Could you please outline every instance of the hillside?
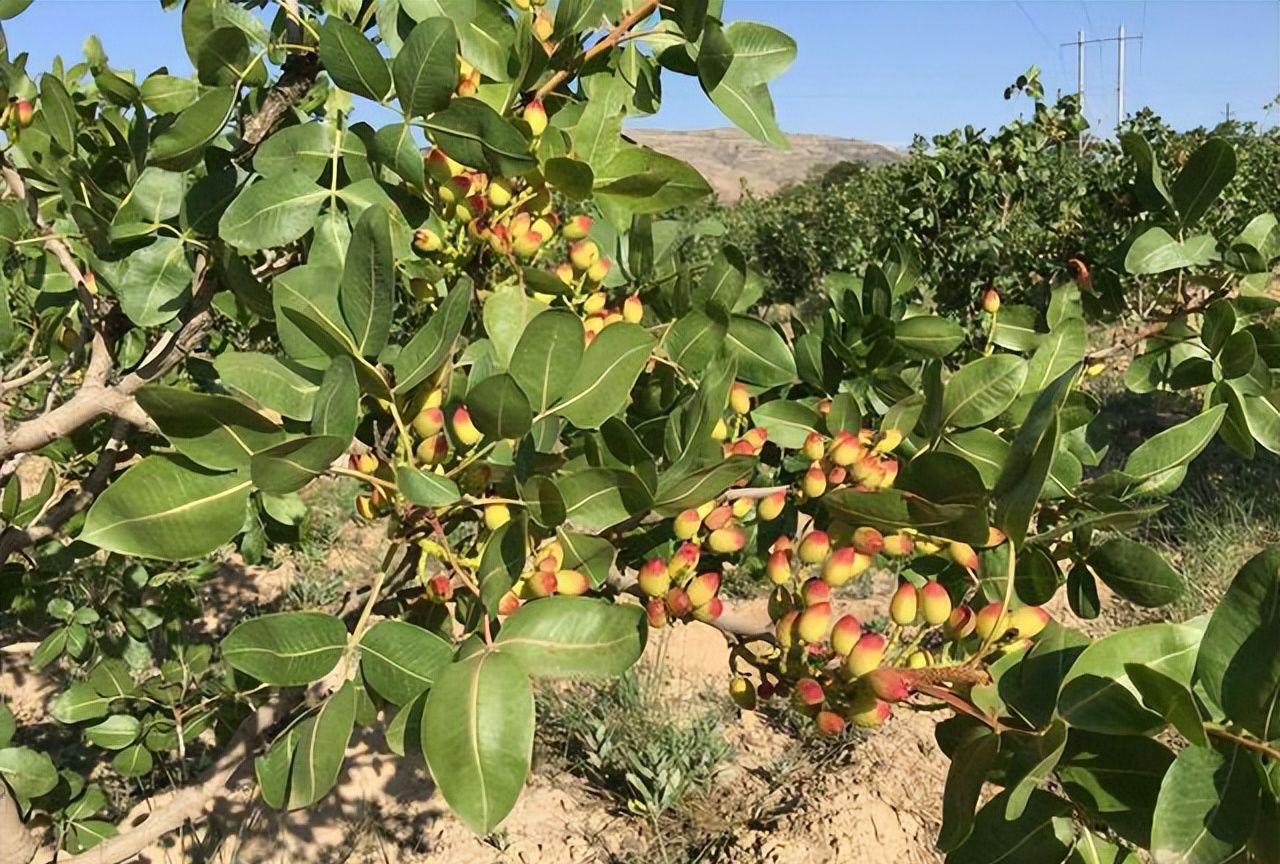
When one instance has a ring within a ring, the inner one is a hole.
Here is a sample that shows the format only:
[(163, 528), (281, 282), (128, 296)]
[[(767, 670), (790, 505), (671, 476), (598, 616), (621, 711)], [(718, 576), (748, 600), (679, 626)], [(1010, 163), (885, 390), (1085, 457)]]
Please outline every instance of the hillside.
[(675, 131), (648, 129), (629, 129), (626, 134), (638, 142), (686, 161), (698, 168), (723, 201), (732, 202), (740, 198), (743, 184), (755, 194), (768, 194), (788, 184), (804, 180), (815, 166), (827, 167), (842, 161), (859, 161), (874, 165), (901, 159), (901, 153), (893, 148), (857, 139), (808, 134), (789, 135), (792, 147), (787, 151), (777, 151), (735, 129), (722, 129)]

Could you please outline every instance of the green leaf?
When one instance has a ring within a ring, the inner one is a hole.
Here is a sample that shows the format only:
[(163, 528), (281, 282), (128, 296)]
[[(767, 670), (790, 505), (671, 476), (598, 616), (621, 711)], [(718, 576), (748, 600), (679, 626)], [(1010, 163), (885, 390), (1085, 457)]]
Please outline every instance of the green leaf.
[(122, 714), (115, 714), (99, 723), (85, 729), (85, 736), (88, 741), (96, 746), (112, 750), (121, 750), (133, 744), (137, 739), (141, 730), (141, 723), (137, 718)]
[(695, 308), (706, 308), (711, 304), (716, 304), (725, 311), (734, 307), (742, 293), (746, 282), (747, 264), (741, 251), (734, 246), (724, 245), (692, 292), (690, 300)]
[(341, 152), (341, 139), (343, 133), (322, 122), (312, 121), (282, 129), (269, 136), (254, 153), (253, 166), (256, 171), (265, 177), (297, 173), (314, 180), (326, 172), (335, 156), (335, 151)]
[(580, 366), (554, 411), (580, 429), (596, 429), (623, 408), (640, 373), (647, 363), (655, 342), (654, 338), (638, 324), (616, 323), (604, 329), (586, 350)]
[(425, 117), (449, 107), (459, 78), (459, 66), (457, 56), (457, 34), (452, 21), (444, 17), (433, 17), (419, 22), (405, 39), (393, 62), (392, 71), (398, 101), (406, 117)]
[(230, 87), (212, 88), (179, 113), (172, 124), (154, 134), (148, 154), (150, 164), (177, 171), (185, 171), (199, 163), (207, 145), (222, 131), (234, 108), (237, 96), (236, 88)]
[(354, 342), (343, 321), (339, 299), (340, 273), (327, 267), (304, 265), (289, 270), (274, 279), (272, 285), (273, 311), (280, 340), (289, 356), (301, 363), (323, 369), (332, 357), (355, 353)]
[(530, 154), (528, 142), (514, 126), (486, 104), (474, 98), (454, 98), (448, 107), (425, 120), (423, 126), (435, 144), (443, 149), (450, 157), (464, 165), (485, 171), (493, 176), (512, 176), (524, 173), (537, 166), (536, 159)]
[(578, 316), (565, 310), (550, 310), (536, 315), (526, 326), (510, 357), (509, 372), (527, 397), (533, 411), (541, 413), (554, 404), (567, 390), (582, 360), (584, 349), (584, 336), (582, 323)]
[(555, 481), (564, 501), (567, 516), (578, 528), (591, 533), (602, 531), (633, 516), (647, 511), (653, 504), (653, 494), (640, 477), (631, 471), (607, 468), (586, 468), (563, 477), (557, 477)]
[(400, 709), (386, 726), (385, 737), (389, 751), (403, 757), (412, 748), (414, 752), (420, 752), (420, 741), (422, 736), (421, 721), (427, 695), (424, 691)]
[(1127, 132), (1119, 137), (1124, 153), (1136, 163), (1136, 191), (1144, 209), (1156, 212), (1172, 206), (1172, 199), (1166, 187), (1161, 169), (1155, 158), (1151, 145), (1138, 132)]
[(43, 74), (40, 80), (40, 112), (50, 135), (60, 148), (68, 154), (74, 154), (76, 150), (76, 129), (78, 121), (74, 102), (61, 80), (50, 74)]
[(1018, 763), (1011, 773), (1009, 780), (1017, 780), (1006, 784), (1010, 789), (1006, 813), (1007, 819), (1021, 818), (1032, 793), (1055, 772), (1067, 743), (1067, 726), (1060, 720), (1054, 720), (1047, 729), (1037, 735), (1021, 736), (1009, 732), (1008, 738), (1021, 742), (1020, 750), (1014, 754)]
[(359, 421), (359, 410), (360, 390), (354, 362), (350, 357), (343, 356), (335, 358), (327, 370), (315, 395), (311, 421), (312, 432), (317, 435), (336, 437), (348, 441), (354, 437)]
[(736, 358), (738, 366), (738, 376), (741, 380), (764, 387), (772, 387), (795, 382), (797, 378), (794, 355), (781, 334), (764, 322), (750, 317), (735, 315), (730, 318), (727, 337), (724, 344), (729, 355)]
[(1106, 584), (1120, 596), (1140, 606), (1152, 608), (1166, 605), (1178, 599), (1185, 589), (1184, 579), (1162, 556), (1149, 546), (1121, 537), (1114, 537), (1092, 550), (1087, 559), (1088, 564)]
[(297, 744), (291, 768), (287, 808), (291, 810), (311, 806), (323, 798), (336, 783), (354, 725), (357, 703), (355, 682), (347, 681), (338, 691), (325, 700), (315, 715), (302, 721), (297, 732)]
[(6, 703), (0, 701), (0, 747), (8, 746), (16, 730), (16, 721), (12, 711)]
[(485, 835), (495, 828), (512, 809), (525, 783), (531, 763), (534, 726), (534, 702), (531, 684), (521, 662), (501, 652), (483, 651), (447, 666), (428, 696), (422, 719), (422, 748), (433, 779), (453, 811), (475, 832)]
[(461, 54), (485, 76), (499, 82), (510, 80), (508, 65), (512, 60), (516, 33), (505, 7), (496, 0), (438, 0), (444, 15), (459, 25), (458, 36), (461, 46)]
[(383, 620), (368, 630), (361, 641), (361, 669), (368, 685), (379, 695), (397, 705), (406, 705), (430, 687), (451, 660), (452, 646), (436, 634), (404, 621)]
[(375, 158), (415, 187), (421, 190), (424, 186), (426, 178), (422, 154), (417, 143), (414, 139), (411, 125), (406, 123), (398, 123), (383, 127), (374, 134), (372, 152)]
[(1158, 433), (1142, 443), (1127, 458), (1123, 472), (1136, 479), (1127, 496), (1167, 494), (1181, 484), (1186, 472), (1186, 467), (1208, 444), (1221, 426), (1226, 406), (1216, 406), (1190, 419)]
[(138, 743), (118, 752), (112, 760), (112, 767), (123, 776), (131, 778), (143, 776), (150, 774), (154, 766), (154, 759), (149, 749), (145, 745)]
[(296, 492), (312, 480), (324, 473), (333, 462), (346, 451), (349, 440), (332, 436), (307, 436), (290, 440), (255, 454), (251, 460), (250, 471), (254, 485), (262, 491), (279, 495)]
[(364, 210), (354, 228), (340, 284), (339, 300), (344, 319), (354, 338), (356, 351), (365, 357), (376, 357), (386, 344), (390, 333), (395, 292), (395, 261), (392, 245), (390, 213), (381, 206), (371, 206)]
[(783, 400), (774, 400), (762, 404), (753, 409), (751, 413), (752, 421), (767, 430), (769, 441), (782, 448), (795, 449), (802, 447), (807, 437), (818, 430), (822, 420), (816, 411), (804, 404)]
[(1182, 750), (1165, 776), (1155, 808), (1151, 836), (1151, 852), (1157, 864), (1220, 864), (1231, 859), (1246, 846), (1258, 818), (1260, 794), (1254, 761), (1244, 749), (1233, 747), (1221, 751), (1212, 747), (1191, 746)]
[(399, 465), (396, 472), (397, 487), (402, 495), (410, 502), (421, 506), (432, 507), (444, 507), (461, 500), (461, 493), (455, 482), (443, 476), (404, 465)]
[(960, 368), (945, 384), (941, 427), (973, 427), (989, 422), (1010, 406), (1021, 391), (1027, 376), (1027, 362), (1013, 355), (997, 354), (973, 361)]
[(607, 539), (558, 529), (555, 535), (565, 550), (564, 567), (584, 573), (594, 586), (602, 585), (610, 576), (617, 554), (615, 546)]
[(263, 801), (273, 808), (283, 809), (289, 798), (290, 771), (302, 723), (295, 723), (273, 741), (265, 754), (254, 759), (254, 769)]
[(252, 455), (283, 440), (284, 432), (264, 417), (237, 400), (226, 396), (202, 394), (163, 385), (149, 385), (139, 390), (136, 396), (139, 405), (155, 423), (178, 451), (200, 465), (215, 470), (233, 470), (247, 466)]
[(179, 239), (161, 236), (145, 247), (133, 253), (127, 260), (127, 267), (117, 287), (122, 308), (133, 323), (145, 327), (157, 326), (172, 320), (185, 305), (190, 293), (193, 273), (186, 259), (185, 247)]
[(1177, 240), (1163, 228), (1156, 226), (1148, 229), (1132, 243), (1124, 258), (1124, 266), (1129, 273), (1137, 275), (1150, 275), (1209, 263), (1216, 256), (1213, 239), (1204, 235), (1195, 236), (1183, 241)]
[(951, 754), (951, 763), (947, 774), (942, 805), (942, 823), (936, 843), (938, 850), (945, 853), (959, 848), (972, 833), (976, 807), (988, 773), (992, 768), (1000, 747), (1000, 737), (986, 730), (978, 729)]
[(719, 350), (727, 335), (727, 320), (719, 320), (702, 312), (693, 311), (677, 320), (665, 333), (662, 344), (663, 350), (672, 361), (687, 371), (695, 371), (707, 365)]
[[(941, 504), (927, 500), (919, 495), (893, 488), (872, 492), (847, 487), (827, 492), (821, 500), (824, 505), (851, 518), (854, 524), (872, 526), (883, 532), (895, 532), (903, 528), (915, 528), (928, 533), (959, 522), (974, 511), (971, 504)], [(953, 539), (980, 542), (978, 537), (958, 536)], [(982, 543), (987, 532), (984, 527)]]
[(321, 678), (333, 669), (346, 646), (347, 630), (340, 618), (317, 612), (285, 612), (265, 615), (241, 622), (221, 641), (221, 650), (224, 660), (235, 669), (265, 683), (275, 686), (295, 686), (308, 684)]
[(180, 560), (208, 554), (227, 542), (241, 530), (252, 483), (242, 475), (213, 473), (179, 456), (152, 455), (133, 465), (98, 497), (89, 512), (78, 540), (121, 554), (169, 560)]
[(710, 92), (722, 81), (734, 58), (734, 48), (727, 38), (721, 25), (715, 18), (706, 20), (698, 47), (696, 64), (699, 80), (705, 92)]
[(115, 658), (107, 658), (96, 664), (88, 676), (88, 682), (99, 694), (112, 699), (137, 695), (138, 686), (131, 677), (130, 668), (124, 660)]
[[(1204, 745), (1207, 741), (1199, 708), (1189, 686), (1174, 680), (1168, 676), (1138, 664), (1127, 664), (1125, 668), (1132, 682), (1141, 694), (1144, 705), (1160, 715), (1193, 744)], [(1202, 642), (1201, 653), (1205, 650)]]
[(1211, 138), (1202, 145), (1190, 156), (1173, 185), (1172, 196), (1181, 224), (1184, 228), (1192, 226), (1205, 213), (1234, 177), (1236, 168), (1236, 155), (1233, 147), (1223, 139)]
[(285, 245), (301, 238), (313, 227), (321, 206), (330, 194), (304, 173), (293, 172), (264, 178), (244, 188), (219, 219), (219, 236), (229, 244), (245, 250), (263, 249)]
[(425, 326), (412, 336), (393, 362), (396, 376), (395, 394), (406, 393), (436, 372), (452, 352), (455, 343), (469, 314), (473, 292), (470, 280), (460, 282), (454, 286)]
[(514, 284), (501, 287), (493, 291), (485, 302), (482, 315), (486, 333), (493, 346), (495, 358), (501, 368), (507, 369), (516, 347), (530, 325), (546, 308), (546, 304), (529, 297), (522, 285)]
[(513, 518), (493, 532), (484, 543), (477, 572), (481, 598), (490, 614), (496, 615), (500, 600), (512, 587), (524, 568), (527, 555), (527, 523), (521, 518)]
[[(724, 48), (710, 47), (718, 61), (709, 65), (699, 58), (699, 75), (705, 91), (725, 116), (741, 129), (759, 140), (781, 149), (787, 149), (789, 143), (777, 125), (767, 82), (783, 72), (795, 58), (796, 44), (789, 36), (771, 27), (753, 22), (735, 22), (723, 32)], [(729, 53), (731, 61), (726, 64), (722, 58)], [(711, 67), (718, 74), (708, 76)]]
[(739, 20), (731, 23), (725, 32), (734, 52), (734, 74), (746, 85), (767, 83), (785, 72), (795, 60), (797, 49), (796, 42), (787, 34), (770, 26), (752, 21)]
[(49, 703), (49, 714), (60, 723), (72, 724), (107, 716), (112, 699), (101, 695), (85, 682), (77, 682), (58, 694)]
[(342, 89), (380, 102), (390, 91), (392, 80), (386, 61), (375, 47), (357, 28), (333, 15), (328, 15), (320, 31), (319, 46), (320, 61), (336, 85)]
[[(661, 212), (698, 201), (711, 193), (711, 187), (697, 170), (683, 161), (643, 147), (622, 146), (603, 164), (592, 163), (598, 202), (621, 216), (620, 224), (629, 224), (632, 215)], [(600, 134), (609, 134), (607, 129)]]
[(1119, 631), (1094, 642), (1078, 658), (1063, 682), (1059, 693), (1058, 712), (1073, 727), (1104, 734), (1125, 735), (1151, 735), (1166, 726), (1164, 718), (1144, 707), (1138, 689), (1131, 681), (1126, 667), (1130, 664), (1142, 664), (1183, 684), (1189, 684), (1202, 634), (1203, 621), (1180, 624), (1152, 624)]
[(199, 84), (191, 78), (176, 76), (160, 73), (152, 73), (140, 85), (140, 96), (145, 105), (157, 114), (176, 114), (196, 101), (199, 96)]
[(979, 812), (968, 840), (947, 855), (945, 864), (1059, 864), (1066, 859), (1071, 847), (1074, 833), (1071, 821), (1071, 808), (1068, 802), (1051, 793), (1037, 790), (1031, 794), (1021, 816), (1015, 819), (1005, 819), (1010, 791), (1005, 791), (988, 802)]
[(587, 163), (578, 159), (563, 157), (554, 157), (547, 160), (543, 167), (544, 174), (549, 185), (571, 200), (580, 201), (590, 197), (594, 183), (594, 173)]
[(7, 782), (17, 795), (29, 800), (40, 797), (52, 791), (58, 785), (58, 773), (49, 755), (26, 747), (9, 747), (0, 749), (0, 778)]
[(512, 375), (503, 373), (485, 379), (467, 394), (467, 401), (476, 427), (487, 436), (494, 438), (519, 438), (531, 429), (533, 416), (529, 401)]
[(894, 338), (899, 345), (917, 355), (930, 358), (940, 358), (950, 354), (964, 342), (964, 333), (959, 323), (942, 317), (929, 315), (919, 315), (902, 320), (895, 325)]
[(1162, 782), (1175, 756), (1166, 746), (1152, 739), (1138, 736), (1098, 735), (1074, 729), (1070, 734), (1065, 754), (1056, 772), (1066, 794), (1124, 839), (1143, 848), (1150, 846), (1153, 813)]
[(618, 605), (603, 599), (583, 597), (555, 596), (524, 604), (506, 621), (495, 641), (495, 649), (515, 658), (523, 664), (530, 674), (539, 677), (594, 677), (617, 676), (632, 666), (643, 653), (647, 632), (643, 610), (637, 605)]
[(113, 240), (129, 239), (147, 234), (161, 224), (179, 214), (186, 190), (186, 179), (183, 173), (166, 171), (156, 167), (147, 167), (138, 177), (113, 217), (111, 225), (111, 236)]
[(33, 0), (0, 0), (0, 20), (6, 20), (15, 17), (23, 12), (26, 8), (30, 6)]
[(671, 516), (691, 507), (697, 507), (711, 500), (738, 482), (750, 476), (756, 465), (756, 458), (747, 456), (732, 456), (693, 472), (668, 471), (661, 474), (652, 508), (661, 515)]
[(1064, 322), (1058, 327), (1043, 337), (1027, 365), (1027, 374), (1022, 393), (1035, 393), (1041, 391), (1082, 360), (1087, 348), (1087, 336), (1085, 322), (1077, 317)]
[(1253, 557), (1238, 571), (1211, 617), (1197, 658), (1196, 677), (1211, 702), (1222, 706), (1231, 722), (1239, 724), (1262, 740), (1280, 739), (1280, 657), (1274, 647), (1280, 644), (1280, 547), (1273, 546)]
[(304, 421), (312, 419), (319, 387), (310, 377), (315, 374), (304, 368), (268, 354), (228, 351), (219, 356), (213, 363), (223, 386), (244, 396), (263, 407), (287, 417)]

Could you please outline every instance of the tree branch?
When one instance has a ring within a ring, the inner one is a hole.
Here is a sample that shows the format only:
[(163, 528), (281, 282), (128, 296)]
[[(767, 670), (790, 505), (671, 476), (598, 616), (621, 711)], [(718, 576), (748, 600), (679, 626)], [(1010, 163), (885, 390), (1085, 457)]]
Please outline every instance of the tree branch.
[(4, 563), (14, 553), (30, 547), (53, 535), (75, 515), (90, 505), (105, 488), (125, 447), (125, 440), (132, 424), (127, 421), (118, 420), (96, 466), (77, 490), (68, 493), (34, 524), (25, 529), (9, 526), (0, 532), (0, 563)]
[(535, 91), (533, 98), (539, 100), (544, 98), (562, 84), (569, 80), (576, 69), (615, 46), (621, 38), (637, 25), (649, 17), (659, 5), (659, 0), (645, 0), (638, 7), (626, 16), (607, 34), (583, 53), (573, 69), (560, 69)]
[(229, 783), (237, 772), (255, 752), (261, 735), (285, 717), (300, 698), (296, 693), (282, 696), (260, 708), (241, 723), (223, 752), (198, 783), (172, 792), (162, 805), (148, 812), (145, 808), (155, 807), (156, 799), (150, 799), (135, 809), (126, 823), (135, 821), (139, 815), (145, 815), (145, 819), (133, 827), (81, 854), (61, 857), (56, 848), (47, 847), (28, 860), (34, 864), (120, 864), (138, 854), (158, 839), (179, 828), (189, 821), (200, 820), (210, 803), (226, 792)]
[(172, 368), (203, 336), (210, 322), (208, 304), (217, 285), (209, 273), (206, 260), (202, 256), (197, 259), (195, 277), (197, 287), (185, 321), (177, 330), (166, 334), (137, 369), (112, 386), (104, 384), (113, 363), (108, 351), (104, 367), (98, 372), (92, 359), (85, 384), (67, 401), (43, 414), (19, 424), (0, 439), (0, 463), (18, 454), (33, 451), (43, 447), (102, 416), (113, 415), (137, 424), (144, 422), (144, 416), (137, 409), (132, 397), (143, 386)]
[(242, 167), (248, 164), (257, 148), (274, 129), (292, 107), (298, 103), (314, 85), (321, 68), (317, 53), (297, 53), (289, 56), (283, 65), (281, 75), (270, 89), (260, 109), (245, 122), (243, 135), (232, 159)]

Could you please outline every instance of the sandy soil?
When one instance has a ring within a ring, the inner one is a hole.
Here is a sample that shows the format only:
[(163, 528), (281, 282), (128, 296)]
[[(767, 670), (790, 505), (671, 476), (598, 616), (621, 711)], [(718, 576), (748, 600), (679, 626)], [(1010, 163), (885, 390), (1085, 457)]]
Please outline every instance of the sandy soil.
[[(302, 812), (279, 814), (257, 804), (248, 781), (200, 828), (151, 847), (138, 860), (152, 864), (199, 862), (294, 862), (322, 864), (341, 862), (404, 862), (408, 864), (490, 864), (496, 862), (563, 864), (663, 861), (646, 822), (624, 813), (585, 781), (550, 764), (538, 765), (513, 813), (494, 836), (479, 839), (449, 814), (420, 761), (387, 755), (377, 725), (355, 736), (337, 790), (320, 804)], [(753, 864), (793, 864), (853, 860), (877, 864), (920, 864), (942, 860), (933, 850), (946, 767), (932, 740), (933, 718), (902, 711), (888, 726), (848, 745), (817, 754), (799, 749), (791, 736), (756, 713), (743, 714), (727, 723), (723, 732), (738, 756), (718, 777), (718, 787), (673, 842), (676, 848), (704, 842), (719, 852), (706, 860)], [(660, 663), (666, 676), (664, 700), (697, 711), (728, 677), (728, 649), (718, 630), (692, 623), (664, 630), (651, 639), (646, 662)], [(0, 691), (23, 723), (39, 720), (53, 688), (41, 677), (19, 672), (15, 663), (4, 663)], [(238, 595), (240, 608), (268, 603), (288, 586), (289, 568), (257, 574), (228, 566), (219, 596)], [(212, 606), (202, 626), (214, 630), (236, 610)], [(764, 617), (763, 599), (737, 605), (737, 613)], [(851, 611), (865, 618), (880, 612), (866, 601), (851, 601)], [(662, 864), (686, 864), (684, 854), (676, 850)]]

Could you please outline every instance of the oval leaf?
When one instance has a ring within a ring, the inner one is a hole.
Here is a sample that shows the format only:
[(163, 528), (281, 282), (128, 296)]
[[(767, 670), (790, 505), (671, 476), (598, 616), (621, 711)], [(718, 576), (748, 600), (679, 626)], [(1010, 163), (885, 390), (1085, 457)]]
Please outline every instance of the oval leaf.
[(637, 605), (619, 605), (603, 599), (583, 597), (555, 596), (525, 604), (507, 620), (495, 641), (498, 650), (517, 658), (532, 675), (550, 677), (598, 677), (619, 675), (634, 664), (643, 653), (647, 632), (644, 611)]
[(475, 832), (485, 835), (493, 830), (512, 809), (525, 783), (531, 763), (534, 726), (534, 703), (531, 683), (520, 661), (499, 651), (480, 652), (447, 667), (428, 696), (422, 719), (422, 749), (433, 779), (453, 811)]
[(239, 623), (223, 640), (221, 646), (223, 657), (232, 667), (262, 682), (276, 686), (294, 686), (308, 684), (319, 679), (332, 670), (346, 646), (347, 630), (342, 621), (334, 616), (315, 612), (287, 612), (266, 615)]

